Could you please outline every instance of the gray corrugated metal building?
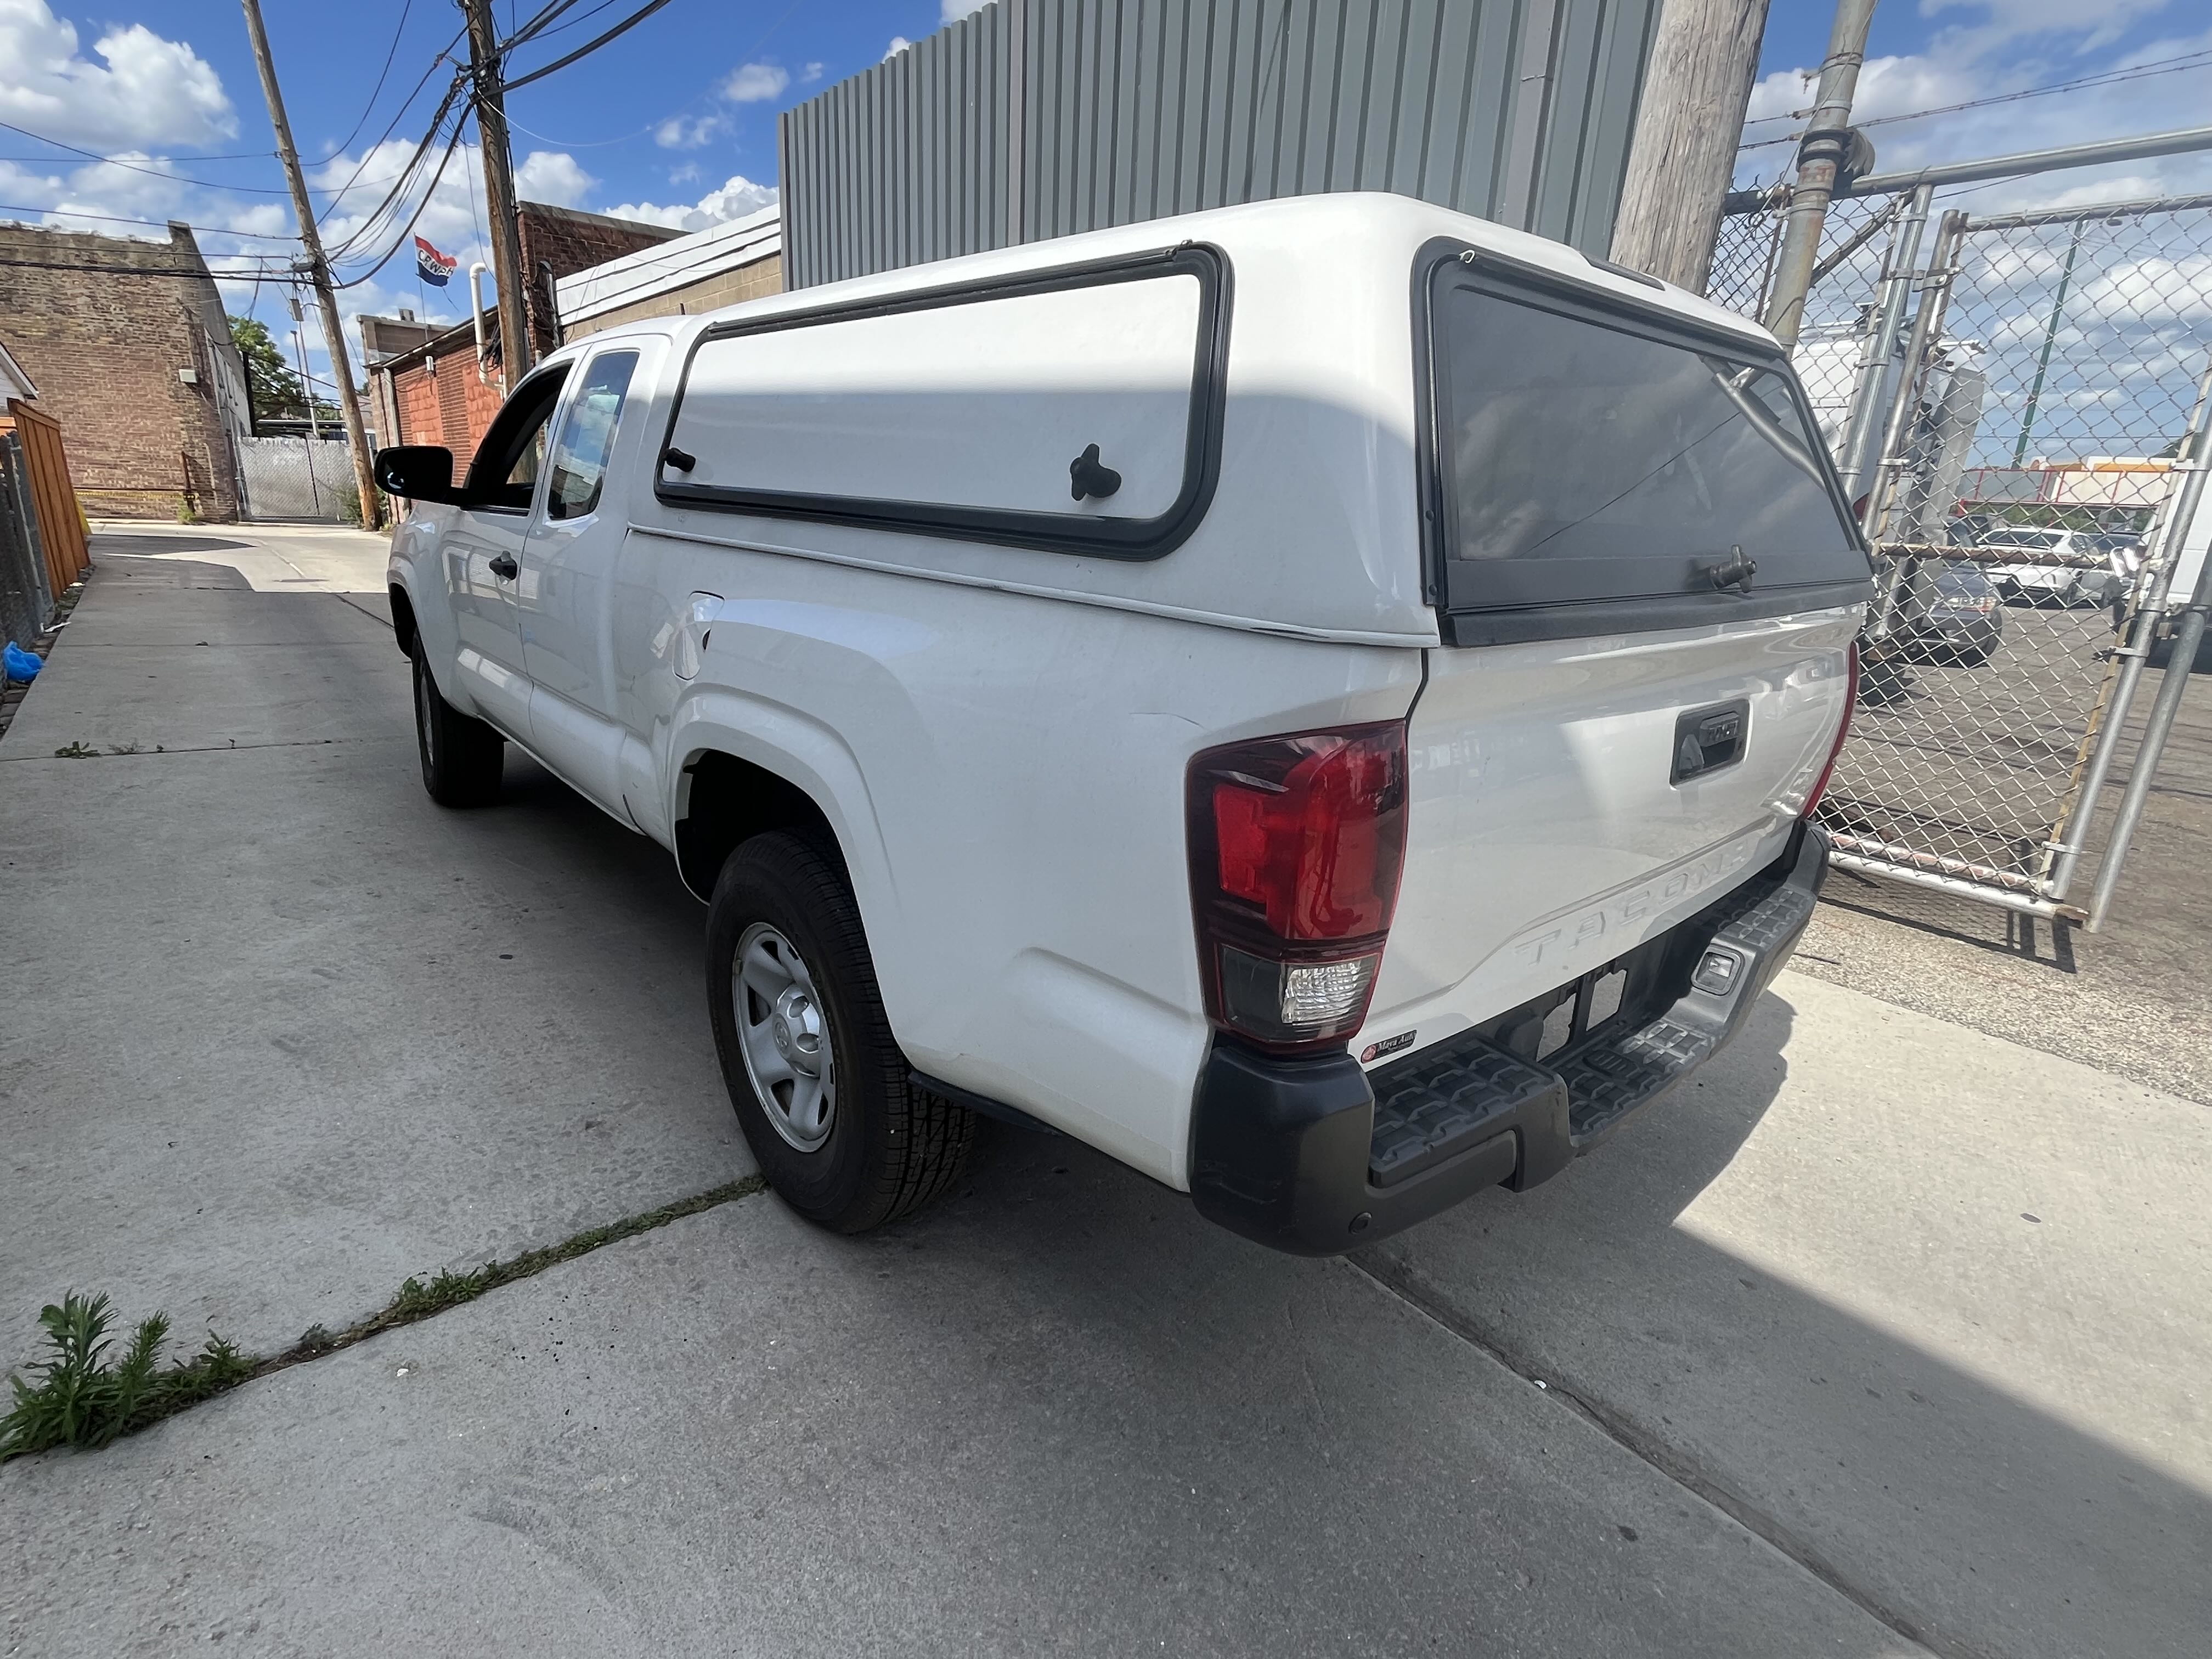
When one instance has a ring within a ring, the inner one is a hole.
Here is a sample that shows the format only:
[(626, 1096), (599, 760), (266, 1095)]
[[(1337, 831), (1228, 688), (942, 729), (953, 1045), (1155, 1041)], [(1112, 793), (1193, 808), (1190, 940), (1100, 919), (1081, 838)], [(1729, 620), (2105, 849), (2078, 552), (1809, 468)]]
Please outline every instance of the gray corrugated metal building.
[(795, 288), (1024, 241), (1249, 200), (1330, 191), (1387, 189), (1539, 232), (1602, 257), (1609, 242), (1659, 0), (994, 0), (994, 3), (782, 115), (780, 131), (787, 283)]

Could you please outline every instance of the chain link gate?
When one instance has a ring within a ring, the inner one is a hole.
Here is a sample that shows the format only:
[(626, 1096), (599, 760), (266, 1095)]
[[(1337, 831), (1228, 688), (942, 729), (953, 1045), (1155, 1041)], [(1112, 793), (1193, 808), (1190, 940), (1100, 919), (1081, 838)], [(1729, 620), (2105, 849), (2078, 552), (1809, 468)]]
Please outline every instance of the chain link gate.
[[(2130, 732), (2126, 721), (2146, 661), (2157, 654), (2168, 611), (2195, 587), (2210, 508), (2196, 515), (2191, 434), (2202, 429), (2212, 345), (2212, 196), (1979, 216), (1948, 212), (1928, 240), (1929, 189), (1890, 196), (1838, 199), (1828, 218), (1795, 360), (1875, 551), (1878, 601), (1869, 623), (1854, 727), (1819, 816), (1835, 838), (1837, 862), (2040, 915), (2100, 921), (2132, 823), (2117, 826), (2092, 908), (2069, 897), (2098, 796)], [(1750, 315), (1762, 311), (1779, 235), (1781, 209), (1770, 199), (1726, 217), (1711, 270), (1711, 298)]]

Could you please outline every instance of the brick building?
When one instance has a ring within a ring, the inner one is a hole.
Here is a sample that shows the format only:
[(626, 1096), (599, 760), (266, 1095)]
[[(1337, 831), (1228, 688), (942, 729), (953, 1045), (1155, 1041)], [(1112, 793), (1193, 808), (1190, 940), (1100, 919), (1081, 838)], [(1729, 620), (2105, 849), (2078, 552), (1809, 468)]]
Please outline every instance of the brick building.
[(0, 223), (0, 317), (15, 357), (41, 390), (40, 406), (67, 429), (70, 474), (86, 512), (94, 516), (173, 520), (184, 515), (229, 522), (239, 515), (237, 442), (250, 431), (245, 369), (231, 339), (224, 305), (188, 226), (172, 222), (167, 243)]
[[(370, 354), (371, 397), (380, 442), (442, 446), (453, 451), (456, 478), (465, 473), (476, 447), (503, 400), (506, 385), (496, 356), (499, 328), (495, 313), (487, 311), (483, 320), (492, 362), (479, 362), (475, 325), (467, 320), (378, 361), (370, 344), (372, 322), (377, 347), (401, 341), (404, 330), (423, 331), (424, 324), (363, 318), (365, 350)], [(526, 201), (518, 207), (519, 240), (529, 281), (523, 285), (534, 351), (540, 356), (557, 348), (562, 335), (553, 299), (561, 280), (573, 272), (675, 240), (680, 234), (666, 228)]]

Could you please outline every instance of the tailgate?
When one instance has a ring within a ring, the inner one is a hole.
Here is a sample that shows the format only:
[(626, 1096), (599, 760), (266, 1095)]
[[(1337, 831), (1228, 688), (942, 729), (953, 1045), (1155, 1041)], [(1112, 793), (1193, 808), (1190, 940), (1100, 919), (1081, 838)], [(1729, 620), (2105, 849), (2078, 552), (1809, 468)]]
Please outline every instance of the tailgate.
[(1778, 857), (1829, 757), (1849, 702), (1849, 652), (1871, 589), (1869, 565), (1799, 386), (1778, 349), (1668, 293), (1635, 301), (1470, 252), (1437, 264), (1424, 289), (1433, 443), (1423, 460), (1441, 639), (1410, 720), (1408, 843), (1401, 892), (1369, 1021), (1353, 1051), (1378, 1059), (1452, 1036), (1599, 969), (1720, 896)]
[(1698, 910), (1779, 856), (1808, 793), (1827, 760), (1848, 697), (1847, 658), (1858, 613), (1838, 611), (1679, 634), (1437, 651), (1410, 722), (1408, 841), (1399, 902), (1368, 1024), (1352, 1051), (1414, 1031), (1414, 1048), (1496, 1015), (1601, 966)]

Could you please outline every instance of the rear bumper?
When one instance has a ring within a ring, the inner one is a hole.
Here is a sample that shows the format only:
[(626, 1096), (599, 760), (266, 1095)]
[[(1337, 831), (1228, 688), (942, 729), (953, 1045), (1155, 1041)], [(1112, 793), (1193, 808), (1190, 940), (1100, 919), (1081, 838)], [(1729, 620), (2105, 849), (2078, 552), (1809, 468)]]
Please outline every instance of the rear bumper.
[(1454, 1038), (1369, 1074), (1346, 1053), (1294, 1060), (1266, 1056), (1218, 1038), (1201, 1073), (1193, 1112), (1192, 1198), (1203, 1215), (1255, 1241), (1297, 1255), (1334, 1255), (1401, 1231), (1494, 1184), (1522, 1189), (1547, 1179), (1692, 1073), (1734, 1036), (1803, 932), (1826, 873), (1827, 836), (1807, 823), (1775, 865), (1644, 948), (1658, 950), (1660, 996), (1544, 1064), (1524, 1059), (1474, 1035)]

